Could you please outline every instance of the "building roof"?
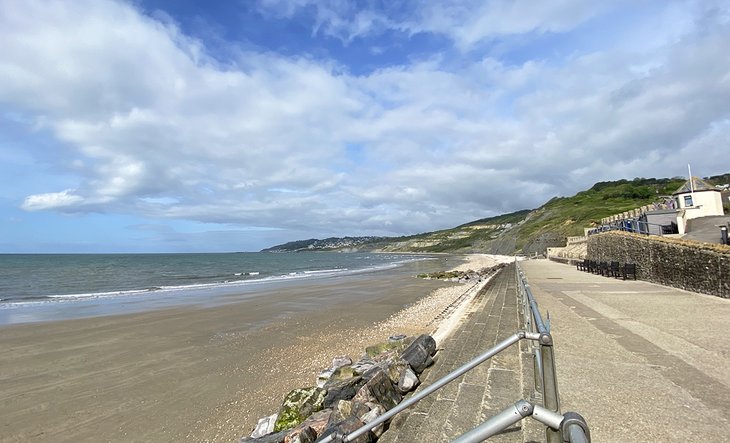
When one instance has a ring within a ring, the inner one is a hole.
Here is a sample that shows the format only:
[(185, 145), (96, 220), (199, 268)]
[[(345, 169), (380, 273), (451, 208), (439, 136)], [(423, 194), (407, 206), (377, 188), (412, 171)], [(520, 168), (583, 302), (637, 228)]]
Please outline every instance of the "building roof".
[(698, 177), (693, 176), (691, 179), (686, 181), (678, 190), (673, 193), (673, 195), (702, 191), (718, 191), (715, 187)]

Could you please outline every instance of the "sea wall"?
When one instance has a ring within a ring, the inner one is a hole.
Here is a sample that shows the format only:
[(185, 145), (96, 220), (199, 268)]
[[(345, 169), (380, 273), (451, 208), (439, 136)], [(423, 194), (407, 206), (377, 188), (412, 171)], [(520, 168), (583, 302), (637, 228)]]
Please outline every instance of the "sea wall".
[(730, 246), (688, 241), (664, 237), (651, 236), (622, 232), (613, 231), (588, 236), (587, 255), (589, 260), (602, 261), (618, 261), (622, 263), (635, 263), (637, 267), (637, 278), (664, 285), (726, 298), (730, 298)]
[(567, 237), (567, 243), (565, 247), (551, 248), (547, 248), (547, 255), (548, 259), (562, 263), (574, 265), (584, 260), (587, 256), (587, 237), (583, 236), (574, 236), (570, 237)]

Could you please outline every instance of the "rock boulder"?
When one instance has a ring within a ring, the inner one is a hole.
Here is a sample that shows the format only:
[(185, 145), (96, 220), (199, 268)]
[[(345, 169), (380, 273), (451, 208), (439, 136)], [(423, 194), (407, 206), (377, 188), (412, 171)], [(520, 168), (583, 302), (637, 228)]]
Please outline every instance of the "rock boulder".
[(285, 398), (280, 409), (279, 414), (274, 427), (274, 432), (292, 428), (301, 423), (312, 414), (322, 409), (327, 391), (321, 388), (315, 387), (309, 387), (292, 390)]

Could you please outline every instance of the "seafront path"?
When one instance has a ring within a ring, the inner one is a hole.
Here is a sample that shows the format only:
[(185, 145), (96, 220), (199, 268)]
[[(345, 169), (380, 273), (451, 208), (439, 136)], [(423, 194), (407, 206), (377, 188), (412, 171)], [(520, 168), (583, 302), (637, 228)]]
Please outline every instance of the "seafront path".
[[(556, 367), (562, 412), (575, 411), (587, 418), (593, 442), (724, 442), (730, 439), (730, 300), (671, 288), (642, 281), (625, 281), (577, 271), (573, 266), (542, 260), (529, 260), (521, 263), (543, 316), (549, 311), (555, 350)], [(382, 442), (449, 441), (526, 395), (530, 384), (525, 356), (513, 347), (447, 386), (435, 396), (428, 397), (395, 418), (390, 430), (383, 435)], [(472, 302), (472, 308), (459, 328), (440, 345), (440, 355), (424, 381), (425, 386), (476, 356), (518, 329), (516, 294), (513, 272), (503, 272)], [(544, 441), (544, 435), (528, 417), (522, 424), (488, 441), (513, 442)]]

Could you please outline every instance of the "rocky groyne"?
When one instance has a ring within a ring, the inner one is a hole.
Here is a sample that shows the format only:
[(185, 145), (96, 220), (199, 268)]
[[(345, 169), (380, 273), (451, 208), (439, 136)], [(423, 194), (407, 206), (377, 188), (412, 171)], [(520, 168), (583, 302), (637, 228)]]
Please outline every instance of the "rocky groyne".
[[(319, 374), (314, 385), (291, 391), (285, 398), (278, 412), (260, 420), (251, 435), (241, 439), (241, 443), (311, 443), (333, 433), (343, 434), (351, 432), (372, 421), (401, 402), (404, 396), (416, 388), (420, 383), (419, 377), (426, 368), (432, 364), (436, 349), (436, 341), (428, 334), (416, 336), (393, 335), (385, 342), (367, 347), (363, 356), (355, 362), (347, 356), (335, 357), (331, 366)], [(387, 422), (353, 440), (359, 443), (374, 442), (386, 430)]]

